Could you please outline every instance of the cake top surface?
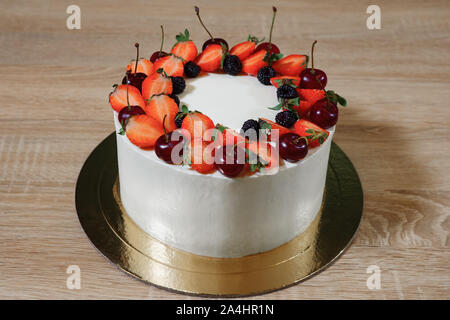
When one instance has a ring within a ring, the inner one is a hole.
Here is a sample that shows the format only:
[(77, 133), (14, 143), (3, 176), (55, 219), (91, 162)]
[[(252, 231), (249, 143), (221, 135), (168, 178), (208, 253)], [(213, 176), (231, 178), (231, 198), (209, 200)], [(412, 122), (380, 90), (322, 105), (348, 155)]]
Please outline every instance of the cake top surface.
[(245, 75), (239, 76), (235, 76), (224, 74), (215, 74), (212, 73), (192, 79), (186, 79), (186, 90), (179, 96), (181, 101), (191, 109), (197, 110), (208, 115), (215, 123), (219, 123), (239, 131), (243, 123), (248, 119), (257, 119), (258, 117), (273, 118), (274, 112), (268, 108), (278, 104), (275, 86), (265, 86), (260, 83), (253, 77)]

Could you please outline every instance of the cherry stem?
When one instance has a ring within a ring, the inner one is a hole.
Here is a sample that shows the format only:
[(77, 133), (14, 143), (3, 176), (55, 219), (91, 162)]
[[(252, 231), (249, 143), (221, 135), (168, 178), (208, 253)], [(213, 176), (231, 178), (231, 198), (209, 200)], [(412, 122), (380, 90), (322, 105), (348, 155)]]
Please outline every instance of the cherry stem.
[(194, 6), (196, 14), (201, 24), (206, 31), (209, 35), (211, 39), (212, 42), (214, 42), (214, 39), (212, 35), (208, 30), (204, 24), (200, 16), (199, 12), (199, 8), (196, 6)]
[(137, 50), (137, 54), (135, 66), (135, 73), (137, 73), (137, 70), (139, 58), (139, 43), (135, 43), (135, 46)]
[(273, 14), (271, 26), (270, 31), (269, 39), (269, 43), (268, 48), (271, 49), (271, 45), (272, 33), (275, 19), (277, 10), (275, 6), (272, 7), (273, 10)]
[(161, 40), (162, 38), (161, 43), (161, 44), (158, 56), (161, 56), (162, 48), (163, 50), (164, 38), (164, 30), (163, 25), (159, 26), (161, 27), (161, 35), (162, 33)]
[(128, 86), (129, 82), (128, 73), (125, 74), (126, 78), (126, 82), (127, 96), (127, 102), (128, 110), (132, 109), (130, 107), (129, 100), (129, 96), (128, 91), (129, 93)]
[(166, 143), (169, 141), (167, 133), (165, 126), (165, 122), (167, 115), (168, 114), (164, 115), (162, 124), (164, 132)]
[(317, 40), (315, 40), (312, 45), (311, 54), (311, 73), (315, 74), (314, 73), (314, 49), (315, 45), (317, 42)]

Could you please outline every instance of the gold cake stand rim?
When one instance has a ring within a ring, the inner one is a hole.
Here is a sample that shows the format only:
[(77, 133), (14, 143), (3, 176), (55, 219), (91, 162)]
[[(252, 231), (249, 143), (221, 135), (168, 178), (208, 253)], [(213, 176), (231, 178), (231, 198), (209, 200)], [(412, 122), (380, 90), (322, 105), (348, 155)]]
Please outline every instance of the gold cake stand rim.
[[(113, 132), (94, 149), (84, 164), (77, 181), (75, 201), (80, 224), (97, 250), (111, 262), (126, 273), (154, 286), (174, 292), (202, 297), (242, 297), (263, 294), (292, 286), (317, 274), (331, 265), (350, 245), (359, 227), (362, 215), (363, 203), (362, 187), (358, 176), (351, 162), (342, 150), (333, 142), (331, 148), (326, 187), (327, 191), (324, 197), (323, 208), (309, 228), (303, 234), (284, 245), (264, 253), (238, 258), (214, 258), (196, 255), (168, 246), (153, 238), (137, 227), (120, 206), (114, 197), (114, 185), (117, 178), (117, 154), (115, 132)], [(304, 240), (307, 235), (311, 243), (304, 247)], [(263, 268), (255, 269), (259, 263)], [(229, 272), (230, 268), (237, 272)], [(253, 268), (248, 268), (249, 263)]]

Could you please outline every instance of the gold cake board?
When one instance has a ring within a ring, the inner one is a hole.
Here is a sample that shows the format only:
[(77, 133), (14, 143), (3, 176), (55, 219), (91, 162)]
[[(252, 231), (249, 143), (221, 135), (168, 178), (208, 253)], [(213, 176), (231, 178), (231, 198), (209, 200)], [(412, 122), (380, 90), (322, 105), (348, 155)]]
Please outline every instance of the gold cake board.
[(94, 246), (107, 258), (124, 271), (142, 280), (166, 289), (183, 293), (205, 296), (224, 296), (229, 297), (255, 295), (269, 292), (295, 284), (323, 270), (342, 254), (353, 238), (358, 228), (362, 216), (363, 196), (359, 178), (351, 162), (345, 154), (336, 144), (332, 143), (326, 183), (326, 189), (322, 209), (308, 229), (299, 236), (287, 243), (270, 251), (239, 258), (215, 258), (196, 255), (168, 246), (153, 238), (138, 227), (121, 207), (117, 183), (118, 170), (117, 166), (116, 133), (112, 133), (96, 147), (86, 161), (79, 175), (76, 188), (76, 208), (81, 225)]

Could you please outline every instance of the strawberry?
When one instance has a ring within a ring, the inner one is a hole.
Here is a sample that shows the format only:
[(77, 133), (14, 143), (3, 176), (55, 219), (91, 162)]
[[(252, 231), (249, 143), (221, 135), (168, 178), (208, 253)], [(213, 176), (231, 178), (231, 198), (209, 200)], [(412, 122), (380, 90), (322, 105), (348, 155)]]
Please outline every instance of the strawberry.
[(225, 126), (218, 124), (217, 124), (213, 133), (212, 132), (213, 137), (212, 140), (216, 141), (220, 135), (221, 137), (221, 145), (236, 144), (241, 144), (245, 145), (246, 141), (246, 138), (245, 138), (237, 132)]
[[(147, 75), (148, 76), (153, 73), (154, 68), (153, 67), (153, 63), (149, 60), (142, 58), (141, 57), (138, 61), (137, 68), (137, 73), (143, 73)], [(132, 60), (128, 65), (126, 68), (126, 71), (131, 73), (135, 73), (136, 60)]]
[(277, 88), (285, 84), (292, 84), (296, 87), (299, 87), (301, 79), (300, 77), (292, 76), (278, 76), (270, 79), (271, 84)]
[(292, 132), (293, 131), (289, 129), (278, 124), (277, 123), (272, 121), (265, 118), (259, 118), (260, 128), (266, 130), (267, 138), (268, 141), (272, 140), (271, 139), (271, 131), (275, 129), (278, 129), (278, 137), (281, 137), (283, 134)]
[(129, 140), (135, 145), (142, 148), (149, 148), (154, 146), (156, 141), (164, 132), (162, 125), (160, 122), (147, 115), (137, 115), (129, 118), (126, 128), (126, 134)]
[(153, 95), (164, 93), (167, 94), (171, 94), (173, 89), (172, 84), (172, 80), (162, 72), (156, 72), (149, 76), (143, 81), (142, 86), (142, 94), (145, 100), (149, 99)]
[[(278, 153), (275, 148), (268, 143), (263, 141), (250, 141), (246, 147), (246, 152), (248, 157), (248, 161), (250, 165), (250, 172), (261, 171), (267, 174), (273, 174), (278, 171), (279, 163), (279, 158)], [(257, 155), (257, 158), (254, 156)]]
[(308, 138), (308, 147), (313, 148), (323, 144), (329, 135), (328, 131), (323, 129), (311, 122), (303, 119), (299, 119), (294, 125), (294, 132), (301, 136)]
[(175, 122), (175, 118), (178, 111), (178, 107), (175, 101), (171, 98), (164, 94), (152, 96), (149, 102), (145, 107), (144, 110), (147, 115), (153, 118), (162, 124), (165, 116), (166, 120), (164, 121), (164, 125), (168, 133), (177, 129)]
[(314, 104), (325, 97), (325, 91), (321, 89), (296, 89), (298, 93), (301, 98), (307, 101), (312, 105)]
[(205, 132), (209, 129), (213, 129), (214, 125), (213, 121), (205, 115), (197, 111), (195, 111), (187, 114), (183, 120), (181, 128), (187, 130), (191, 136), (187, 137), (189, 140), (198, 139), (203, 139)]
[(171, 53), (178, 57), (183, 58), (184, 62), (193, 61), (197, 56), (198, 51), (195, 45), (192, 40), (189, 39), (189, 32), (186, 28), (184, 33), (185, 34), (181, 33), (176, 36), (177, 43), (172, 47)]
[(190, 144), (188, 144), (189, 148), (189, 163), (192, 169), (200, 173), (205, 174), (213, 172), (215, 170), (214, 157), (214, 150), (213, 145), (209, 146), (211, 142), (207, 142), (199, 139), (192, 139)]
[(179, 58), (173, 55), (169, 55), (159, 59), (155, 61), (154, 66), (153, 66), (155, 71), (156, 70), (162, 69), (168, 76), (172, 76), (174, 77), (178, 76), (182, 77), (184, 72), (184, 67), (182, 59)]
[(274, 70), (282, 75), (287, 76), (294, 76), (298, 77), (300, 73), (307, 65), (308, 57), (305, 55), (292, 54), (285, 57), (275, 62), (273, 65)]
[(203, 71), (208, 72), (212, 72), (220, 70), (222, 56), (224, 51), (221, 45), (217, 44), (212, 44), (207, 46), (200, 55), (196, 58), (196, 63)]
[(242, 72), (249, 74), (253, 76), (256, 76), (259, 70), (263, 67), (267, 66), (268, 62), (264, 61), (264, 57), (266, 56), (266, 50), (260, 50), (248, 57), (243, 61), (242, 62)]
[[(237, 55), (241, 62), (251, 55), (254, 51), (256, 46), (260, 41), (256, 37), (249, 35), (248, 40), (244, 42), (237, 44), (231, 48), (230, 53), (230, 55)], [(261, 41), (263, 40), (262, 38)]]
[[(124, 85), (115, 86), (114, 90), (109, 94), (109, 101), (111, 106), (116, 112), (120, 112), (121, 109), (128, 105), (127, 100), (127, 84), (122, 84)], [(135, 87), (131, 85), (128, 85), (128, 98), (130, 106), (139, 106), (144, 109), (145, 103), (144, 99), (139, 90)]]

